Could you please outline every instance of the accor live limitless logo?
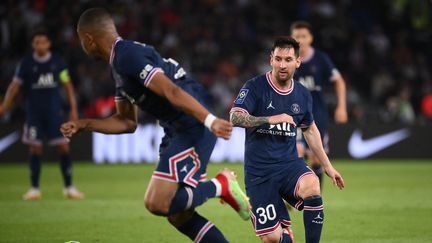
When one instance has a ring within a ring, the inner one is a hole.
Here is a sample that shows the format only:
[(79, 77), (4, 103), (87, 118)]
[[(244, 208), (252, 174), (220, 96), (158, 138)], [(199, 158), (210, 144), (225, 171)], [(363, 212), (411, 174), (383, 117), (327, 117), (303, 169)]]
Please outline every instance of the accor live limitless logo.
[(291, 125), (288, 123), (284, 122), (279, 124), (274, 125), (270, 125), (268, 129), (263, 128), (259, 128), (256, 132), (258, 133), (271, 135), (280, 136), (288, 136), (292, 137), (297, 135), (296, 134), (295, 131), (291, 131)]

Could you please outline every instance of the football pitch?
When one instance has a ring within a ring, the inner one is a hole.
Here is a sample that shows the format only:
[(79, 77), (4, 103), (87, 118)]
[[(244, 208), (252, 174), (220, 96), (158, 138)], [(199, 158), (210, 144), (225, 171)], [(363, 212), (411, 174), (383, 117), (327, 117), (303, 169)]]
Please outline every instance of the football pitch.
[[(62, 195), (62, 182), (59, 166), (55, 163), (44, 163), (42, 167), (41, 187), (43, 195), (42, 200), (31, 202), (21, 200), (21, 196), (28, 188), (28, 170), (25, 164), (0, 164), (0, 242), (65, 242), (69, 241), (92, 242), (191, 242), (173, 228), (164, 218), (151, 215), (144, 207), (143, 196), (155, 165), (97, 165), (90, 163), (74, 163), (75, 185), (85, 193), (86, 199), (78, 201), (65, 200)], [(332, 186), (327, 177), (324, 186), (325, 223), (321, 242), (389, 242), (432, 242), (432, 161), (401, 160), (397, 161), (358, 161), (340, 160), (333, 163), (343, 175), (346, 182), (346, 190), (340, 191)], [(255, 237), (250, 221), (243, 221), (229, 206), (221, 205), (217, 199), (211, 199), (197, 210), (216, 224), (231, 242), (261, 242)], [(302, 212), (290, 211), (296, 242), (304, 242)], [(243, 182), (243, 164), (210, 164), (208, 170), (208, 176), (212, 178), (222, 167), (229, 167), (235, 170)]]

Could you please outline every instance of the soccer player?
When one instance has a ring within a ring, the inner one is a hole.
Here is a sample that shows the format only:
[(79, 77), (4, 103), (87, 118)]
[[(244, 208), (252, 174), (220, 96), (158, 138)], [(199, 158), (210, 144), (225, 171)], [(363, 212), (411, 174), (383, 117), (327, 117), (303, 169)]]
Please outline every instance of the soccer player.
[(79, 18), (77, 30), (84, 51), (90, 56), (103, 59), (111, 65), (112, 76), (116, 83), (116, 114), (106, 119), (86, 119), (73, 121), (63, 124), (61, 130), (67, 138), (80, 131), (92, 131), (110, 134), (131, 133), (135, 131), (137, 124), (137, 107), (157, 117), (166, 134), (160, 146), (160, 160), (154, 172), (145, 195), (145, 206), (151, 213), (168, 217), (168, 221), (181, 232), (196, 242), (227, 242), (221, 232), (209, 221), (193, 210), (210, 198), (219, 197), (233, 207), (245, 221), (249, 216), (249, 204), (245, 195), (241, 190), (232, 171), (225, 169), (209, 181), (205, 181), (207, 164), (216, 141), (216, 136), (228, 139), (232, 131), (232, 124), (228, 121), (217, 118), (207, 110), (206, 92), (198, 82), (190, 78), (178, 62), (170, 58), (165, 59), (151, 46), (141, 43), (122, 39), (117, 33), (112, 17), (105, 9), (93, 8), (85, 11)]
[(64, 196), (71, 199), (81, 199), (84, 195), (76, 189), (72, 183), (72, 162), (70, 156), (70, 148), (67, 140), (59, 130), (61, 125), (64, 121), (62, 106), (62, 101), (59, 87), (64, 86), (67, 95), (70, 107), (69, 119), (74, 120), (78, 119), (77, 108), (73, 86), (69, 76), (68, 71), (64, 62), (60, 56), (50, 51), (51, 45), (51, 41), (48, 34), (45, 30), (41, 29), (33, 33), (32, 42), (33, 53), (23, 58), (23, 59), (16, 69), (15, 75), (7, 90), (3, 104), (0, 107), (0, 115), (4, 113), (6, 109), (10, 108), (12, 102), (15, 96), (22, 90), (25, 98), (26, 121), (22, 138), (24, 143), (30, 145), (30, 168), (31, 188), (23, 196), (23, 200), (36, 200), (41, 198), (41, 192), (39, 188), (39, 182), (41, 167), (41, 157), (43, 149), (43, 139), (45, 135), (49, 140), (49, 145), (55, 145), (61, 158), (60, 166), (64, 182)]
[[(328, 144), (329, 139), (327, 129), (329, 120), (329, 116), (327, 106), (325, 102), (324, 88), (331, 82), (334, 86), (337, 99), (337, 105), (334, 114), (334, 121), (338, 124), (343, 124), (347, 122), (346, 95), (346, 88), (345, 81), (328, 56), (328, 55), (312, 46), (313, 38), (312, 29), (309, 23), (302, 21), (296, 21), (291, 26), (291, 36), (300, 43), (300, 55), (302, 63), (295, 73), (293, 77), (306, 87), (312, 93), (313, 107), (313, 113), (315, 122), (321, 134), (322, 140), (326, 153), (329, 153)], [(299, 156), (302, 157), (306, 154), (309, 158), (312, 169), (319, 178), (322, 189), (323, 170), (317, 156), (313, 152), (308, 149), (307, 144), (301, 133), (299, 131), (297, 141)]]
[(316, 175), (308, 168), (303, 159), (298, 157), (296, 145), (296, 127), (302, 128), (305, 138), (313, 152), (318, 156), (327, 174), (341, 190), (345, 185), (342, 176), (334, 169), (323, 148), (319, 131), (313, 120), (312, 107), (312, 99), (309, 91), (297, 81), (293, 80), (294, 71), (300, 66), (299, 49), (299, 43), (290, 37), (281, 37), (275, 39), (270, 58), (270, 63), (272, 70), (263, 75), (255, 77), (246, 82), (235, 100), (230, 114), (232, 125), (246, 128), (245, 153), (245, 176), (246, 192), (249, 197), (252, 208), (251, 215), (256, 234), (264, 242), (293, 242), (293, 236), (289, 228), (291, 224), (283, 199), (299, 210), (304, 210), (303, 217), (307, 243), (319, 242), (324, 219), (323, 204), (320, 192), (319, 181)]

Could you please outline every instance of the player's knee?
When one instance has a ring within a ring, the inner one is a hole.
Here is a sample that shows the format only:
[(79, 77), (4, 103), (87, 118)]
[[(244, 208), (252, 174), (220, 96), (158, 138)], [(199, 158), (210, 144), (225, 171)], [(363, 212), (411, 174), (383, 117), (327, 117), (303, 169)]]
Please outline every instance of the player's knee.
[(274, 231), (276, 232), (272, 232), (272, 233), (260, 236), (262, 242), (265, 243), (276, 243), (280, 242), (281, 235), (279, 231)]
[(299, 189), (297, 194), (302, 198), (306, 198), (312, 196), (320, 195), (321, 194), (320, 190), (320, 186), (319, 179), (314, 175), (311, 175), (304, 177), (300, 183)]
[(69, 154), (70, 150), (69, 145), (67, 144), (61, 144), (57, 146), (57, 150), (59, 154), (63, 155), (64, 154)]
[(144, 200), (145, 207), (153, 214), (160, 216), (165, 216), (167, 215), (169, 211), (170, 203), (165, 201), (158, 200), (157, 198), (148, 196), (146, 195), (145, 199)]
[(31, 145), (30, 148), (30, 153), (33, 155), (38, 155), (38, 156), (42, 155), (43, 151), (43, 147), (38, 145)]

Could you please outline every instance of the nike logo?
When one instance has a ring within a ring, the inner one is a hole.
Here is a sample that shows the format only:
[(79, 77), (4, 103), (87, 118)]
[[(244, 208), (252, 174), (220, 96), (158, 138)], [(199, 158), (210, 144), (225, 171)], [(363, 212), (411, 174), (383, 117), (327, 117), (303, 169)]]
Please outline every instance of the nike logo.
[(14, 143), (19, 139), (19, 132), (17, 131), (14, 132), (1, 139), (0, 140), (0, 153), (1, 153)]
[(375, 137), (367, 139), (362, 139), (362, 135), (360, 130), (356, 129), (353, 133), (349, 141), (348, 148), (349, 153), (353, 158), (360, 159), (368, 157), (403, 140), (409, 137), (410, 134), (408, 129), (402, 129), (382, 135)]

